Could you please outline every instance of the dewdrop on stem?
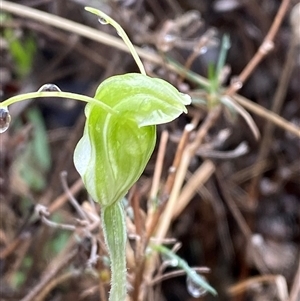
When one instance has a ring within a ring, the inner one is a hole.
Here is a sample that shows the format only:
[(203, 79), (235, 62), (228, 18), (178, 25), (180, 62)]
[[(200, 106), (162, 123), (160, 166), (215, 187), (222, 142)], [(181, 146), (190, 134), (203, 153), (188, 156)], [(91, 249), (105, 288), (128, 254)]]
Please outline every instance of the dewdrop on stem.
[(234, 89), (237, 90), (241, 89), (243, 87), (243, 83), (238, 76), (234, 76), (231, 78), (230, 85), (233, 86)]
[(4, 133), (9, 127), (10, 121), (11, 121), (11, 117), (7, 108), (0, 108), (0, 133)]
[(164, 264), (165, 265), (169, 267), (177, 267), (178, 265), (178, 259), (174, 258), (170, 258), (170, 257), (164, 254), (161, 255), (162, 259), (162, 260)]
[(165, 35), (164, 36), (161, 41), (159, 47), (161, 51), (166, 52), (167, 52), (173, 48), (175, 43), (177, 39), (177, 36), (173, 34), (169, 33)]
[(208, 51), (208, 47), (204, 46), (200, 48), (199, 54), (204, 54)]
[(108, 23), (109, 22), (105, 19), (101, 17), (99, 17), (98, 20), (99, 23), (103, 25), (107, 25)]
[[(191, 276), (187, 276), (186, 282), (187, 288), (187, 290), (192, 297), (197, 298), (201, 297), (207, 294), (207, 290), (200, 286), (196, 283), (194, 281)], [(201, 276), (201, 277), (205, 279), (205, 277)]]
[(61, 92), (61, 90), (57, 85), (53, 84), (45, 84), (39, 88), (38, 91), (39, 92)]

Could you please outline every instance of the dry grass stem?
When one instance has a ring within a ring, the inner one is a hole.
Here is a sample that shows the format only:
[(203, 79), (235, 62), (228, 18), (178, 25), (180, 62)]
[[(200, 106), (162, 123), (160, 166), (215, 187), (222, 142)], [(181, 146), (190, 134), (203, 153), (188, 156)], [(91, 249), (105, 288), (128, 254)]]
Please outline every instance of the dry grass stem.
[(163, 131), (161, 135), (161, 138), (157, 155), (153, 177), (153, 179), (150, 194), (150, 203), (152, 203), (157, 197), (157, 196), (159, 189), (160, 182), (164, 159), (166, 151), (167, 143), (169, 138), (169, 134), (167, 131)]
[(47, 269), (40, 281), (25, 297), (20, 300), (21, 301), (31, 301), (35, 300), (38, 295), (42, 294), (45, 289), (47, 290), (47, 288), (50, 282), (56, 277), (57, 277), (58, 273), (64, 268), (74, 259), (77, 254), (77, 249), (71, 251), (64, 259), (59, 262), (56, 266), (51, 269)]
[(253, 102), (244, 97), (237, 94), (236, 94), (232, 96), (234, 100), (246, 109), (258, 116), (259, 116), (273, 123), (277, 126), (293, 134), (297, 137), (300, 137), (300, 128), (292, 123), (286, 120), (282, 117), (272, 112), (256, 103)]
[(264, 40), (258, 50), (238, 77), (238, 81), (231, 84), (229, 88), (226, 90), (225, 94), (231, 96), (235, 93), (242, 87), (244, 83), (263, 59), (274, 47), (274, 39), (281, 25), (291, 1), (289, 0), (283, 0), (273, 22), (271, 27), (269, 31), (265, 37)]
[[(181, 270), (176, 270), (178, 271), (169, 272), (162, 275), (154, 278), (149, 284), (149, 286), (153, 286), (156, 285), (161, 282), (175, 277), (181, 276), (186, 274), (186, 272)], [(192, 268), (195, 272), (200, 273), (209, 273), (210, 271), (210, 269), (205, 267), (194, 267), (196, 268)]]
[(182, 156), (177, 173), (176, 174), (174, 184), (172, 188), (171, 194), (165, 209), (160, 219), (157, 229), (155, 237), (159, 240), (164, 238), (168, 230), (173, 217), (174, 212), (179, 195), (186, 176), (187, 171), (191, 160), (195, 154), (198, 148), (202, 142), (209, 129), (213, 126), (217, 119), (220, 113), (221, 108), (218, 107), (211, 111), (210, 111), (203, 123), (199, 129), (196, 134), (195, 140), (185, 147)]
[[(296, 52), (297, 46), (295, 37), (292, 36), (285, 63), (282, 71), (280, 77), (274, 97), (271, 109), (275, 114), (280, 114), (281, 108), (282, 108), (287, 91), (291, 76), (292, 76), (294, 61), (295, 63)], [(265, 160), (268, 156), (270, 149), (271, 144), (272, 146), (273, 134), (275, 128), (274, 124), (267, 120), (265, 126), (262, 140), (260, 146), (259, 152), (257, 156), (255, 165), (253, 169), (253, 174), (256, 174), (253, 179), (250, 186), (249, 191), (254, 206), (257, 201), (257, 194), (258, 190), (257, 187), (263, 173), (258, 173), (257, 171), (260, 167), (261, 162)]]
[(258, 285), (259, 283), (260, 285), (267, 284), (275, 284), (277, 288), (277, 294), (281, 301), (283, 301), (287, 299), (288, 298), (288, 294), (287, 285), (284, 277), (280, 275), (262, 275), (264, 276), (259, 276), (250, 278), (246, 280), (229, 287), (228, 292), (229, 295), (234, 296), (243, 293), (248, 290)]
[(298, 261), (298, 268), (294, 278), (293, 284), (291, 289), (290, 296), (288, 300), (289, 301), (296, 301), (300, 300), (300, 258)]
[(185, 127), (179, 142), (172, 165), (169, 169), (169, 174), (163, 190), (163, 199), (168, 197), (171, 191), (174, 184), (175, 179), (178, 168), (182, 158), (183, 152), (189, 140), (191, 132), (195, 129), (193, 124), (187, 124)]
[(236, 221), (238, 225), (246, 240), (246, 241), (250, 241), (250, 240), (252, 236), (252, 232), (241, 212), (232, 198), (230, 193), (227, 188), (228, 186), (225, 179), (217, 173), (218, 181), (219, 184), (222, 189), (223, 197)]
[(71, 279), (76, 278), (80, 276), (80, 272), (78, 271), (70, 271), (58, 276), (50, 281), (45, 287), (40, 294), (37, 295), (34, 299), (34, 301), (42, 301), (46, 300), (46, 298), (53, 289), (64, 282), (68, 281)]
[(22, 244), (26, 243), (27, 240), (31, 240), (31, 235), (28, 233), (24, 233), (20, 235), (7, 245), (0, 253), (0, 259), (4, 259), (17, 250)]
[[(148, 202), (148, 208), (146, 222), (146, 228), (148, 233), (150, 233), (155, 213), (158, 209), (157, 206), (159, 206), (158, 201), (158, 194), (163, 164), (166, 151), (167, 143), (169, 138), (169, 134), (167, 131), (163, 131), (161, 135), (161, 138), (157, 155), (153, 177), (153, 179)], [(150, 237), (150, 235), (147, 236)]]
[(215, 166), (213, 162), (209, 160), (205, 160), (199, 168), (194, 172), (185, 185), (181, 191), (174, 209), (172, 219), (176, 219), (179, 216), (189, 203), (197, 192), (198, 189), (211, 177), (215, 170)]
[(68, 199), (76, 211), (83, 220), (88, 220), (88, 218), (84, 211), (78, 203), (73, 194), (68, 186), (67, 181), (67, 173), (68, 172), (65, 171), (61, 172), (61, 180), (64, 191), (67, 194), (68, 198)]
[(84, 186), (82, 181), (80, 177), (69, 189), (69, 193), (65, 192), (54, 200), (50, 205), (47, 210), (51, 213), (55, 212), (57, 210), (65, 204), (69, 199), (69, 194), (70, 192), (73, 196), (77, 194)]

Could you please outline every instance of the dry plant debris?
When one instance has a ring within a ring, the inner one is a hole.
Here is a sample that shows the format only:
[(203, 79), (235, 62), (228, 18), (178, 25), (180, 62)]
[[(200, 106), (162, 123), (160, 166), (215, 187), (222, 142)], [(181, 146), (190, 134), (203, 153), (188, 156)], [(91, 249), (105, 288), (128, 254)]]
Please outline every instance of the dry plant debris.
[[(64, 90), (93, 94), (97, 83), (112, 75), (137, 71), (123, 43), (111, 28), (103, 26), (84, 12), (84, 6), (97, 5), (120, 23), (136, 46), (150, 76), (166, 79), (195, 100), (187, 115), (170, 124), (159, 127), (159, 137), (156, 150), (142, 177), (129, 192), (126, 205), (128, 237), (127, 252), (129, 301), (241, 300), (254, 301), (265, 300), (300, 301), (300, 148), (299, 21), (300, 7), (298, 1), (247, 1), (221, 0), (209, 1), (153, 0), (84, 1), (24, 0), (20, 1), (1, 1), (1, 56), (0, 79), (2, 99), (23, 92), (36, 90), (45, 83), (55, 83)], [(1, 265), (0, 300), (106, 300), (110, 278), (106, 251), (99, 225), (99, 207), (89, 200), (72, 162), (72, 153), (83, 129), (82, 106), (71, 101), (44, 100), (13, 107), (11, 114), (15, 122), (0, 138), (0, 259)], [(218, 297), (207, 295), (192, 298), (193, 284), (187, 285), (185, 275), (173, 261), (150, 250), (151, 245), (164, 244), (208, 280), (218, 292)], [(231, 41), (226, 63), (220, 71), (215, 94), (207, 88), (211, 83), (208, 70), (218, 62), (222, 38), (226, 33)], [(230, 107), (224, 104), (209, 108), (202, 102), (219, 100), (219, 96), (234, 104)], [(261, 134), (257, 141), (254, 137), (251, 121)], [(234, 114), (237, 107), (251, 115)], [(0, 115), (0, 127), (6, 117)]]

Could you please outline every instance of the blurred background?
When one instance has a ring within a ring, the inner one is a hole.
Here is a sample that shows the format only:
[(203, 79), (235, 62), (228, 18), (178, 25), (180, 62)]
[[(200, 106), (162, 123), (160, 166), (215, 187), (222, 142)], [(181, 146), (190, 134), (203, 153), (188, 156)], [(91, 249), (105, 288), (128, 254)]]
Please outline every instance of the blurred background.
[[(2, 101), (14, 95), (38, 90), (43, 85), (49, 83), (57, 85), (61, 90), (92, 96), (100, 83), (110, 76), (139, 71), (131, 55), (124, 51), (114, 28), (100, 23), (95, 16), (85, 11), (84, 6), (99, 8), (112, 17), (123, 27), (134, 45), (138, 46), (148, 75), (166, 79), (181, 91), (192, 95), (193, 103), (188, 113), (170, 124), (158, 126), (158, 143), (164, 130), (169, 133), (161, 180), (163, 187), (186, 124), (196, 121), (196, 130), (200, 127), (210, 109), (204, 104), (210, 100), (211, 91), (198, 82), (211, 83), (214, 78), (210, 71), (216, 66), (221, 54), (227, 54), (218, 79), (216, 102), (220, 100), (224, 88), (239, 81), (238, 75), (254, 56), (270, 29), (282, 1), (273, 0), (249, 1), (225, 0), (64, 0), (26, 0), (7, 2), (22, 5), (19, 11), (11, 13), (1, 5), (0, 72), (0, 95)], [(204, 276), (219, 294), (215, 297), (193, 288), (182, 274), (156, 281), (159, 269), (148, 279), (142, 279), (140, 289), (144, 294), (141, 300), (174, 301), (203, 300), (280, 300), (299, 301), (300, 199), (300, 138), (282, 127), (270, 125), (268, 119), (249, 112), (262, 135), (261, 140), (256, 140), (249, 126), (232, 108), (223, 104), (222, 114), (205, 136), (204, 142), (191, 161), (186, 176), (186, 183), (204, 161), (208, 159), (213, 162), (215, 171), (203, 185), (199, 185), (187, 205), (173, 221), (167, 236), (181, 243), (177, 254), (192, 267), (208, 267), (211, 271)], [(78, 213), (68, 200), (68, 193), (74, 196), (81, 207), (93, 214), (96, 223), (100, 208), (90, 202), (73, 164), (73, 149), (82, 135), (84, 123), (84, 104), (68, 99), (46, 99), (22, 102), (10, 107), (11, 126), (0, 138), (0, 300), (47, 300), (51, 301), (106, 300), (109, 287), (108, 259), (98, 227), (93, 228), (87, 236), (78, 226), (74, 232), (44, 224), (37, 212), (36, 205), (41, 204), (51, 212), (48, 219), (58, 224), (76, 224)], [(300, 7), (297, 1), (289, 1), (288, 7), (274, 41), (274, 48), (251, 74), (248, 80), (240, 85), (238, 93), (245, 98), (276, 113), (300, 129), (300, 62), (299, 49)], [(128, 213), (132, 207), (132, 198), (138, 194), (141, 211), (145, 214), (157, 156), (157, 148), (142, 177), (127, 198)], [(108, 35), (108, 40), (104, 43), (82, 35), (77, 29), (75, 23)], [(88, 266), (91, 250), (96, 243), (100, 260), (96, 264)], [(48, 13), (50, 20), (38, 13), (36, 17), (24, 16), (29, 9)], [(131, 293), (137, 271), (129, 268), (128, 273)], [(71, 29), (64, 22), (57, 26), (55, 16), (72, 21)], [(224, 36), (230, 40), (230, 47), (223, 46)], [(244, 142), (246, 152), (239, 152), (238, 148)], [(166, 274), (176, 269), (167, 264)], [(131, 241), (132, 252), (136, 252), (135, 243)], [(128, 300), (138, 300), (131, 294)]]

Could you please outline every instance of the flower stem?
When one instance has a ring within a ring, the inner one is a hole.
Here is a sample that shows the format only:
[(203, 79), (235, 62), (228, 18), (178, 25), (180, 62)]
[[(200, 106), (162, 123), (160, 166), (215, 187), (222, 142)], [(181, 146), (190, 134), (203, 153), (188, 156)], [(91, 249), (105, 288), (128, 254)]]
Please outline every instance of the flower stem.
[(33, 92), (17, 95), (10, 98), (2, 102), (0, 102), (0, 108), (4, 108), (21, 101), (34, 98), (47, 97), (52, 97), (65, 98), (77, 100), (88, 103), (91, 103), (101, 107), (106, 111), (112, 114), (117, 114), (117, 112), (113, 109), (107, 105), (96, 99), (83, 95), (74, 93), (57, 91), (58, 92), (49, 91), (47, 92)]
[(124, 301), (126, 297), (126, 241), (127, 237), (126, 234), (126, 230), (124, 210), (122, 205), (120, 201), (115, 203), (102, 209), (102, 223), (105, 240), (107, 245), (110, 257), (111, 265), (111, 289), (109, 299), (109, 301)]
[(119, 36), (121, 37), (128, 48), (140, 70), (141, 74), (146, 75), (146, 72), (144, 66), (133, 45), (126, 33), (120, 25), (113, 19), (101, 11), (90, 7), (85, 7), (85, 10), (90, 12), (105, 20), (106, 22), (110, 24), (116, 29)]

